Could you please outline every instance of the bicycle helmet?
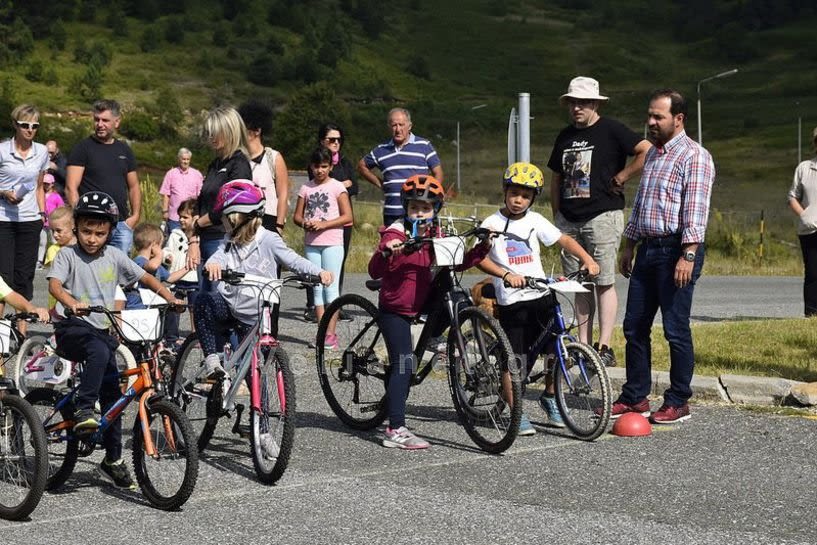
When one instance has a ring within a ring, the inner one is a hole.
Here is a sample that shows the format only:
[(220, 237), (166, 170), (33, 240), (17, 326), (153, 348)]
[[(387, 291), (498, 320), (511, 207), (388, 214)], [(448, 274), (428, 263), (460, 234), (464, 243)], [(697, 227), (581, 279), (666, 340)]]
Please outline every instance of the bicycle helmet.
[(226, 215), (237, 212), (261, 217), (264, 213), (265, 201), (264, 191), (250, 180), (240, 179), (231, 181), (222, 186), (217, 195), (214, 208), (214, 213)]
[(107, 220), (115, 227), (119, 219), (119, 214), (118, 207), (111, 196), (104, 192), (98, 191), (92, 191), (83, 194), (79, 199), (73, 213), (75, 220), (82, 217), (91, 218), (97, 218)]
[(432, 202), (436, 214), (443, 205), (444, 197), (444, 190), (442, 184), (432, 176), (428, 175), (413, 175), (406, 180), (402, 186), (401, 191), (401, 200), (404, 210), (408, 211), (408, 201), (413, 200)]
[(534, 190), (536, 195), (539, 194), (544, 184), (544, 178), (540, 169), (531, 163), (523, 162), (517, 162), (509, 166), (506, 170), (503, 176), (503, 189), (507, 189), (510, 186), (517, 186), (530, 188)]

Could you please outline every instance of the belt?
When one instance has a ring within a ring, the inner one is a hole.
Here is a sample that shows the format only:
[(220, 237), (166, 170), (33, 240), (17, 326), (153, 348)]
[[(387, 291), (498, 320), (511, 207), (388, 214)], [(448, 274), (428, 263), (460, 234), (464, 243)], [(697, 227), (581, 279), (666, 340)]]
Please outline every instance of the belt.
[(641, 239), (641, 243), (647, 246), (667, 247), (670, 246), (680, 246), (682, 239), (682, 234), (674, 234), (660, 237), (645, 237)]

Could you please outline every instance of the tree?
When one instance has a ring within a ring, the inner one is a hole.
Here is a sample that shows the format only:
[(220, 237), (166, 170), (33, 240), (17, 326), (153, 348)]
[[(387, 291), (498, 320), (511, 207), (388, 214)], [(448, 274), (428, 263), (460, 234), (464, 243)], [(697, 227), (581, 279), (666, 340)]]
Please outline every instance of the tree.
[(285, 154), (289, 163), (297, 165), (305, 165), (314, 146), (314, 136), (320, 124), (331, 120), (342, 125), (348, 125), (349, 115), (348, 109), (345, 103), (337, 97), (332, 87), (326, 82), (321, 82), (304, 87), (294, 95), (278, 117), (273, 130), (273, 138), (277, 145)]

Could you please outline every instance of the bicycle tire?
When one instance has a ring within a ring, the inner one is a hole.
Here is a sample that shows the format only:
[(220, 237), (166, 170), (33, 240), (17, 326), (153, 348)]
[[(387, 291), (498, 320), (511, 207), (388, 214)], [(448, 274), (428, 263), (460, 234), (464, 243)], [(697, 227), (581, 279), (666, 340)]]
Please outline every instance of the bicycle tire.
[[(388, 352), (377, 321), (380, 312), (368, 299), (356, 294), (346, 294), (337, 298), (327, 307), (318, 327), (316, 339), (316, 365), (322, 391), (331, 409), (345, 425), (357, 430), (370, 430), (382, 424), (386, 417), (385, 389), (384, 385), (388, 364)], [(340, 349), (326, 349), (324, 341), (330, 321), (342, 309), (350, 320), (346, 321), (337, 320), (335, 328)]]
[(568, 428), (577, 438), (588, 441), (593, 441), (604, 433), (610, 420), (612, 400), (611, 388), (607, 372), (596, 351), (588, 344), (577, 342), (569, 342), (564, 345), (565, 366), (567, 370), (567, 378), (562, 366), (558, 362), (555, 366), (555, 386), (556, 400), (561, 416)]
[(213, 436), (222, 412), (222, 406), (223, 394), (220, 381), (208, 381), (203, 378), (190, 382), (191, 378), (199, 374), (204, 357), (197, 334), (193, 332), (186, 338), (180, 349), (173, 372), (172, 384), (173, 388), (172, 398), (176, 404), (180, 406), (187, 416), (197, 438), (197, 446), (200, 453), (205, 450)]
[(46, 488), (48, 473), (48, 460), (46, 439), (43, 426), (38, 414), (31, 405), (18, 395), (0, 392), (0, 518), (11, 520), (21, 520), (26, 518), (37, 506)]
[[(54, 490), (62, 486), (72, 474), (79, 455), (79, 441), (73, 437), (73, 430), (61, 427), (61, 422), (71, 419), (72, 415), (63, 413), (55, 416), (44, 430), (47, 444), (48, 456), (48, 466), (46, 486), (47, 491)], [(55, 406), (62, 398), (64, 394), (49, 388), (36, 388), (27, 394), (25, 398), (34, 408), (37, 412), (41, 426), (53, 411)]]
[[(459, 312), (460, 332), (465, 342), (465, 353), (461, 355), (457, 340), (457, 332), (452, 330), (448, 335), (449, 383), (451, 397), (460, 421), (469, 437), (484, 451), (495, 454), (503, 452), (512, 445), (518, 433), (522, 410), (522, 395), (520, 374), (509, 342), (498, 321), (477, 307), (468, 307)], [(516, 402), (511, 406), (503, 399), (503, 373), (505, 369), (509, 371), (511, 395)]]
[[(36, 388), (42, 387), (67, 391), (64, 383), (44, 382), (26, 378), (25, 368), (31, 359), (41, 353), (40, 357), (51, 357), (56, 356), (54, 349), (49, 346), (47, 337), (36, 335), (25, 340), (20, 346), (15, 356), (11, 359), (9, 373), (14, 380), (21, 395), (25, 395)], [(121, 344), (117, 347), (116, 354), (117, 366), (119, 370), (132, 369), (136, 367), (136, 361), (131, 351), (125, 345)], [(136, 374), (128, 377), (127, 387), (132, 386), (136, 379)], [(58, 365), (72, 365), (67, 360), (60, 358)]]
[(259, 384), (261, 412), (250, 409), (251, 440), (252, 457), (255, 470), (259, 480), (265, 484), (274, 484), (281, 478), (289, 462), (294, 442), (296, 423), (296, 393), (294, 376), (286, 352), (279, 347), (270, 349), (259, 369)]
[[(145, 497), (156, 507), (163, 510), (176, 510), (188, 500), (194, 489), (198, 475), (198, 451), (195, 445), (196, 439), (189, 421), (180, 407), (168, 400), (158, 399), (147, 403), (149, 430), (143, 430), (141, 419), (137, 414), (133, 427), (132, 446), (134, 471), (136, 479)], [(145, 435), (149, 432), (157, 453), (155, 457), (148, 456), (145, 450)], [(169, 485), (160, 481), (169, 468), (171, 476)]]

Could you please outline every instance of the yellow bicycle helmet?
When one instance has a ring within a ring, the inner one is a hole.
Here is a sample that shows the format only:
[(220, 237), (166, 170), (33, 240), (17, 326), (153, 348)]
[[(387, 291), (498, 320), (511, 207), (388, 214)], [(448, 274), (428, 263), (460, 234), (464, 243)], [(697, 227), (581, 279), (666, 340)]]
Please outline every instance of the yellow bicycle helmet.
[(537, 196), (539, 194), (544, 184), (544, 179), (541, 170), (533, 164), (525, 162), (517, 162), (509, 166), (506, 170), (503, 176), (503, 189), (513, 185), (534, 189)]

